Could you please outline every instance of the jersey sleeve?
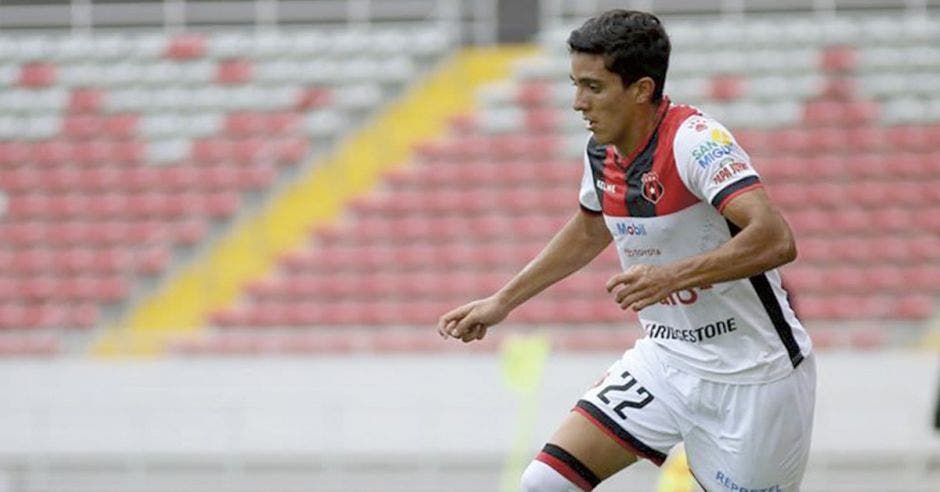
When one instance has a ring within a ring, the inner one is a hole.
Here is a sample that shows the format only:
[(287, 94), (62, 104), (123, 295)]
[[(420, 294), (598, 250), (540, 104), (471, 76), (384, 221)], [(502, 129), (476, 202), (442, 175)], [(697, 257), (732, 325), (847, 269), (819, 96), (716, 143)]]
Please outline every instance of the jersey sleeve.
[(699, 198), (710, 203), (720, 211), (734, 197), (741, 193), (761, 186), (760, 177), (752, 165), (749, 157), (726, 128), (715, 120), (703, 115), (694, 115), (683, 122), (676, 134), (673, 146), (676, 163), (680, 177), (688, 189)]
[(602, 205), (599, 200), (594, 181), (591, 163), (586, 149), (583, 158), (583, 174), (580, 188), (579, 201), (582, 208), (588, 212), (597, 213), (602, 213)]

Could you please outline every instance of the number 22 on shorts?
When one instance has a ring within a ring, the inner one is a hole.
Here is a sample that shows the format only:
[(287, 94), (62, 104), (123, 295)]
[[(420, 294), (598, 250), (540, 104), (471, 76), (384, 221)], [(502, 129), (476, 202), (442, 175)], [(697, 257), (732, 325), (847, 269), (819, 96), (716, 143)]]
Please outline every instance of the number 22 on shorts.
[[(607, 395), (613, 393), (615, 399), (620, 401), (612, 409), (620, 418), (625, 419), (627, 418), (624, 412), (624, 408), (643, 408), (655, 399), (644, 387), (637, 384), (637, 380), (627, 371), (623, 371), (619, 377), (624, 380), (623, 384), (612, 384), (605, 387), (598, 392), (598, 399), (609, 406), (612, 404), (612, 399)], [(623, 395), (616, 395), (621, 392)]]

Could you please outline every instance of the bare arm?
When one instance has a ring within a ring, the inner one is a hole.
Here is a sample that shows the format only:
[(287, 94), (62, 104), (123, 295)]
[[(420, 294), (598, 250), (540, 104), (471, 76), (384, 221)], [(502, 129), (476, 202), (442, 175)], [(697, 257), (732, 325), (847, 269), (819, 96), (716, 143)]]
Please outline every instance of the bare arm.
[(461, 306), (445, 314), (439, 319), (438, 330), (442, 337), (459, 338), (465, 342), (484, 338), (487, 328), (500, 322), (515, 308), (538, 293), (586, 265), (598, 255), (612, 240), (602, 215), (579, 210), (551, 240), (539, 254), (497, 292), (491, 296)]
[(622, 273), (614, 276), (608, 281), (607, 290), (615, 293), (616, 300), (623, 309), (631, 308), (637, 311), (658, 301), (675, 291), (753, 276), (794, 260), (796, 256), (796, 248), (792, 233), (786, 221), (773, 206), (763, 189), (758, 188), (744, 193), (732, 199), (723, 210), (723, 215), (740, 229), (730, 240), (714, 250), (661, 266), (637, 265)]

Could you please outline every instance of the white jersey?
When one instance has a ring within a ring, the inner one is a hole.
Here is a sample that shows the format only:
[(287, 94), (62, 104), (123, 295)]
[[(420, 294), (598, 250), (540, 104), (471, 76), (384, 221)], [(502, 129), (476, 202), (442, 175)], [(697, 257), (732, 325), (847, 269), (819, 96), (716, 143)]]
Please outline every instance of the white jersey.
[[(762, 185), (748, 157), (724, 126), (690, 106), (671, 105), (665, 97), (658, 114), (659, 124), (631, 156), (620, 156), (613, 146), (598, 145), (591, 137), (586, 149), (579, 203), (588, 211), (603, 213), (624, 270), (635, 264), (664, 264), (713, 250), (729, 240), (738, 229), (721, 215), (722, 208), (736, 195)], [(791, 308), (776, 269), (752, 277), (673, 293), (660, 303), (642, 309), (638, 316), (647, 336), (637, 344), (654, 344), (660, 354), (675, 366), (709, 380), (736, 383), (761, 383), (787, 376), (811, 351), (811, 341)]]

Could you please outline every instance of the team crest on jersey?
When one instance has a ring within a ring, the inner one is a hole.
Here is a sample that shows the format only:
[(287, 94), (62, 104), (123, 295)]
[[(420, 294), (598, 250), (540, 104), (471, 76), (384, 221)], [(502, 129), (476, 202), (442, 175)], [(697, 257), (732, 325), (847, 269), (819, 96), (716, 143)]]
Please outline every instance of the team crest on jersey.
[(642, 196), (648, 201), (656, 205), (660, 200), (664, 192), (664, 188), (656, 173), (652, 171), (645, 173), (641, 176), (642, 186)]
[(692, 129), (698, 132), (701, 132), (708, 129), (708, 125), (705, 119), (698, 117), (692, 118), (686, 126), (690, 129)]

